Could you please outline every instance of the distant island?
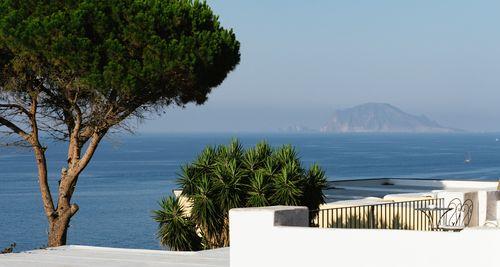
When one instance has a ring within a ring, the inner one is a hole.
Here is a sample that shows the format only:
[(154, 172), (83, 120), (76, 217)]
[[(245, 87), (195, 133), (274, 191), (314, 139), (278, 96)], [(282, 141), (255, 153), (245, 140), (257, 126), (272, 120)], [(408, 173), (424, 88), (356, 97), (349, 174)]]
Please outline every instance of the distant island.
[(280, 132), (287, 133), (314, 133), (319, 131), (316, 129), (312, 129), (306, 126), (300, 125), (292, 125), (285, 128), (281, 128), (277, 130)]
[(462, 132), (462, 130), (446, 127), (443, 126), (423, 115), (420, 116), (409, 114), (392, 105), (384, 103), (368, 103), (349, 108), (335, 111), (331, 118), (319, 131), (329, 133), (359, 133), (368, 132), (391, 133), (443, 133)]

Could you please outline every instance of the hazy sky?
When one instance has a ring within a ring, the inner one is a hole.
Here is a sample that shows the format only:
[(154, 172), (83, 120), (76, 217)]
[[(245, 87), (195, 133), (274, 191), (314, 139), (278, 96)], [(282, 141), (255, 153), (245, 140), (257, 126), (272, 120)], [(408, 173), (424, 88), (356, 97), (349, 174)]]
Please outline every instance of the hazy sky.
[(210, 0), (209, 3), (225, 27), (233, 28), (242, 45), (241, 49), (242, 61), (219, 88), (215, 89), (204, 106), (189, 106), (185, 109), (169, 109), (163, 117), (144, 122), (139, 131), (155, 132), (272, 131), (292, 125), (303, 125), (318, 129), (326, 121), (334, 110), (368, 102), (384, 102), (393, 104), (410, 113), (427, 115), (444, 125), (471, 130), (500, 131), (500, 1), (422, 0), (388, 1), (324, 0)]

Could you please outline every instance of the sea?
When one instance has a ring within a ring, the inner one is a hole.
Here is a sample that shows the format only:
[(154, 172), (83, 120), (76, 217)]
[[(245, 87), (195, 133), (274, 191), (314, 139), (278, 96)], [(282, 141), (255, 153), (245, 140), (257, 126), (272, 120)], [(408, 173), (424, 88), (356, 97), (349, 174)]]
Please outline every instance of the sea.
[[(295, 146), (304, 164), (318, 163), (324, 168), (329, 180), (356, 179), (386, 177), (409, 178), (438, 178), (484, 180), (499, 180), (500, 173), (500, 134), (473, 134), (469, 133), (447, 134), (318, 134), (253, 133), (151, 134), (117, 135), (109, 137), (102, 143), (89, 166), (80, 177), (73, 200), (81, 208), (71, 222), (68, 235), (68, 244), (149, 249), (163, 249), (156, 238), (157, 225), (151, 217), (152, 211), (158, 208), (158, 200), (170, 195), (177, 186), (176, 181), (180, 166), (193, 160), (206, 145), (228, 144), (232, 138), (237, 138), (246, 146), (251, 146), (262, 140), (267, 140), (273, 147), (288, 144)], [(26, 148), (0, 147), (0, 250), (15, 241), (17, 245), (15, 252), (45, 247), (47, 235), (47, 224), (43, 211), (36, 175), (36, 169), (32, 152)], [(47, 141), (47, 152), (50, 182), (54, 191), (61, 169), (65, 163), (66, 145)]]

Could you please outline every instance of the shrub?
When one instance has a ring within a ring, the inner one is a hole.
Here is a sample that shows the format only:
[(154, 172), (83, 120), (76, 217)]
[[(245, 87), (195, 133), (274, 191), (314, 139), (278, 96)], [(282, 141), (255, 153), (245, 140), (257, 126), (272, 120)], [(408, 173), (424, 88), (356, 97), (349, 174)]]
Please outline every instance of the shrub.
[[(327, 185), (325, 173), (317, 164), (313, 164), (308, 170), (304, 169), (294, 148), (288, 144), (276, 149), (265, 142), (258, 143), (255, 147), (245, 149), (238, 140), (233, 140), (229, 145), (211, 146), (206, 147), (198, 157), (191, 163), (182, 166), (178, 181), (182, 191), (181, 197), (187, 198), (189, 213), (180, 205), (178, 199), (171, 197), (160, 202), (161, 209), (155, 212), (155, 219), (159, 224), (158, 237), (161, 243), (173, 250), (195, 250), (200, 247), (206, 249), (229, 246), (228, 214), (230, 209), (241, 207), (253, 207), (277, 205), (295, 205), (306, 206), (310, 209), (316, 209), (326, 200), (323, 191)], [(193, 237), (193, 229), (196, 229), (197, 235), (201, 238)]]

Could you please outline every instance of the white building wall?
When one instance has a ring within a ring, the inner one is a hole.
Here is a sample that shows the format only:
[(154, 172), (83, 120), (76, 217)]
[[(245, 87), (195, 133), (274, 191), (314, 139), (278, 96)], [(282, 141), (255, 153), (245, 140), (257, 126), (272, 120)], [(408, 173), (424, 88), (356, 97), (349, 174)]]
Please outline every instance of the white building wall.
[[(230, 210), (230, 234), (231, 242), (230, 259), (231, 267), (245, 267), (284, 266), (288, 267), (309, 266), (392, 267), (452, 266), (456, 267), (467, 266), (496, 266), (498, 262), (498, 255), (500, 244), (500, 230), (465, 230), (461, 232), (426, 232), (395, 230), (330, 229), (321, 229), (307, 227), (308, 210), (304, 207), (268, 207), (264, 208), (236, 209)], [(291, 227), (285, 225), (295, 225)]]

